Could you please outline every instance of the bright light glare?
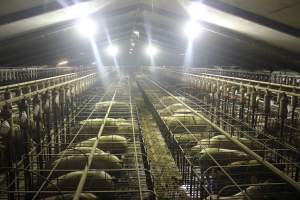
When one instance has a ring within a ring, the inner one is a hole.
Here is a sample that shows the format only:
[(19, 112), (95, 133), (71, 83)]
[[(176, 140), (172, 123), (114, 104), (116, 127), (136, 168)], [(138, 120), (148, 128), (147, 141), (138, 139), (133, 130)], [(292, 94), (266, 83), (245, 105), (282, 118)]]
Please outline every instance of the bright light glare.
[(206, 10), (204, 8), (203, 4), (202, 4), (198, 2), (193, 2), (187, 7), (187, 11), (191, 17), (192, 18), (195, 20), (203, 19), (204, 18), (206, 14)]
[(73, 18), (81, 18), (88, 15), (90, 13), (91, 13), (96, 9), (92, 7), (94, 6), (89, 2), (79, 2), (71, 6), (66, 5), (64, 1), (59, 0), (59, 4), (60, 2), (64, 8), (64, 11), (68, 14)]
[(77, 30), (83, 35), (87, 37), (91, 37), (95, 35), (97, 31), (97, 27), (96, 23), (92, 20), (88, 18), (83, 18), (81, 19), (80, 19), (76, 26)]
[(116, 56), (117, 55), (119, 51), (118, 47), (114, 45), (111, 45), (107, 47), (106, 50), (107, 54), (111, 56)]
[(157, 48), (151, 45), (150, 45), (149, 46), (148, 45), (146, 49), (146, 53), (148, 56), (152, 56), (151, 57), (156, 55), (157, 51)]
[(200, 33), (201, 29), (200, 25), (196, 21), (192, 20), (190, 21), (185, 25), (184, 30), (185, 35), (191, 40), (195, 39), (196, 38), (197, 38)]
[(68, 64), (70, 62), (67, 60), (62, 60), (64, 61), (60, 61), (57, 65), (59, 66)]
[(135, 30), (132, 32), (137, 36), (139, 36), (139, 31)]

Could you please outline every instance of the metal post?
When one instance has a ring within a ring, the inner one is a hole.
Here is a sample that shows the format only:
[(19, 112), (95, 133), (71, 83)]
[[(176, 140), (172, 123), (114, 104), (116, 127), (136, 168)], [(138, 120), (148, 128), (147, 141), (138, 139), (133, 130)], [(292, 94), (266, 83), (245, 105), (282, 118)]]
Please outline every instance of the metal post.
[(41, 154), (42, 146), (42, 136), (41, 138), (42, 130), (42, 124), (41, 117), (42, 111), (40, 97), (39, 95), (35, 95), (33, 99), (33, 118), (35, 125), (35, 130), (34, 130), (36, 137), (37, 146), (38, 160), (38, 167), (40, 170), (43, 169), (43, 159)]
[(264, 109), (265, 119), (264, 126), (264, 130), (266, 133), (268, 126), (268, 120), (271, 109), (271, 94), (267, 89), (264, 96)]
[(50, 132), (51, 133), (50, 115), (51, 110), (51, 92), (47, 91), (43, 94), (42, 98), (43, 114), (43, 119), (45, 126), (45, 130), (47, 139), (46, 139), (48, 147), (48, 155), (49, 155), (47, 159), (50, 160), (52, 152), (52, 147), (51, 136)]
[(279, 108), (280, 117), (281, 121), (280, 136), (281, 139), (283, 137), (284, 127), (284, 123), (287, 118), (288, 112), (288, 98), (286, 94), (284, 92), (281, 96)]
[(244, 110), (246, 101), (245, 97), (246, 91), (244, 87), (240, 87), (240, 108), (239, 119), (244, 120)]
[(255, 116), (257, 104), (257, 94), (255, 90), (256, 89), (253, 89), (250, 96), (251, 113), (251, 126), (254, 127), (255, 127)]
[(63, 146), (65, 146), (67, 142), (66, 126), (65, 111), (66, 106), (65, 105), (65, 91), (64, 87), (61, 87), (59, 90), (59, 102), (60, 112), (59, 116), (61, 126), (60, 126), (63, 132)]
[(70, 111), (71, 97), (72, 99), (71, 95), (71, 91), (69, 86), (68, 85), (65, 89), (66, 93), (65, 102), (67, 103), (65, 103), (66, 119), (66, 128), (67, 138), (67, 142), (69, 142), (71, 138), (71, 116)]
[(59, 130), (58, 114), (59, 108), (59, 92), (57, 90), (53, 90), (52, 95), (52, 109), (53, 113), (54, 131), (54, 135), (55, 147), (54, 151), (56, 155), (60, 150), (60, 144), (61, 140)]
[[(18, 105), (19, 111), (19, 115), (21, 131), (21, 136), (23, 140), (24, 146), (23, 145), (24, 157), (24, 164), (23, 162), (24, 168), (24, 176), (25, 188), (27, 191), (31, 191), (32, 189), (32, 185), (33, 185), (30, 172), (28, 171), (32, 168), (30, 166), (29, 147), (29, 137), (28, 139), (29, 133), (29, 125), (28, 110), (29, 108), (28, 103), (26, 99), (22, 99)], [(31, 199), (31, 195), (29, 194), (25, 194), (25, 199), (27, 200)], [(22, 91), (20, 88), (20, 92), (19, 94), (20, 96), (22, 95)]]
[[(8, 166), (8, 175), (7, 184), (9, 185), (8, 190), (9, 190), (8, 197), (9, 200), (13, 200), (15, 199), (15, 195), (13, 191), (16, 189), (15, 179), (16, 175), (16, 162), (15, 145), (14, 147), (15, 140), (13, 136), (14, 134), (13, 122), (12, 113), (12, 107), (11, 103), (7, 103), (3, 106), (1, 114), (4, 121), (3, 124), (6, 121), (8, 123), (8, 127), (6, 138), (7, 136), (7, 142), (6, 147)], [(6, 90), (4, 94), (4, 99), (8, 100), (9, 99), (11, 98), (11, 94), (10, 91)]]
[(70, 90), (71, 94), (71, 118), (73, 119), (72, 122), (72, 126), (75, 126), (75, 109), (76, 107), (75, 102), (76, 104), (75, 99), (75, 86), (73, 83), (71, 86), (71, 92)]

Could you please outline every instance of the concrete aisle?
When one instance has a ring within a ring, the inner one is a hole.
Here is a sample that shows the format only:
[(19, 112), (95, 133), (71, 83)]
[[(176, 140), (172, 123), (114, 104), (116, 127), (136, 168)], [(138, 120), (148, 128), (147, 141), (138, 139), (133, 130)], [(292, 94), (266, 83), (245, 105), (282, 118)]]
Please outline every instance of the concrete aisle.
[(142, 96), (135, 83), (132, 88), (134, 93), (136, 103), (139, 110), (141, 125), (144, 135), (145, 145), (146, 145), (148, 157), (150, 161), (152, 174), (153, 174), (156, 192), (159, 200), (170, 199), (176, 199), (180, 200), (182, 199), (186, 199), (185, 194), (180, 188), (181, 176), (174, 161), (172, 157), (157, 125), (150, 112), (145, 104)]

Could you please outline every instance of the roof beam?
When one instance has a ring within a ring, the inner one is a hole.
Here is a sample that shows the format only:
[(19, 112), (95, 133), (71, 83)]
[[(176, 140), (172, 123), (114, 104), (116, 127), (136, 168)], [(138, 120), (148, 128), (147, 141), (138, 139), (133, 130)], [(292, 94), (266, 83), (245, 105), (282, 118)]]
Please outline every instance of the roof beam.
[[(44, 2), (43, 4), (17, 12), (9, 14), (2, 16), (0, 16), (0, 25), (2, 25), (10, 23), (27, 18), (33, 17), (36, 16), (49, 12), (61, 9), (63, 8), (59, 1), (53, 1), (46, 4)], [(64, 4), (71, 6), (76, 4), (76, 1), (70, 0), (63, 0)], [(90, 1), (92, 0), (81, 0), (81, 3)]]
[(230, 14), (253, 22), (270, 28), (290, 35), (300, 38), (300, 30), (296, 28), (287, 25), (270, 19), (253, 13), (226, 3), (218, 0), (204, 0), (198, 1), (200, 0), (194, 0), (195, 2), (199, 2), (203, 4), (216, 9)]
[[(223, 27), (217, 26), (217, 25), (202, 21), (202, 26), (208, 31), (214, 34), (217, 34), (223, 37), (233, 39), (237, 41), (243, 42), (249, 45), (259, 47), (266, 52), (270, 52), (271, 51), (282, 57), (284, 56), (287, 60), (295, 59), (299, 58), (299, 54), (267, 43), (250, 37), (231, 30)], [(151, 6), (144, 4), (140, 6), (142, 7), (141, 8), (146, 11), (155, 13), (177, 21), (182, 21), (186, 20), (186, 16), (175, 13), (161, 8), (155, 7), (152, 8)]]

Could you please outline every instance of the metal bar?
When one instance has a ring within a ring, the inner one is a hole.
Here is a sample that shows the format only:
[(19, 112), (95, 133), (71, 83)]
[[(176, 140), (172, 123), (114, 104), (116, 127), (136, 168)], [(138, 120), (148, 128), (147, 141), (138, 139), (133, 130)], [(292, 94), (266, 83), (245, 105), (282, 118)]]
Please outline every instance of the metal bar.
[(292, 27), (274, 20), (256, 14), (226, 3), (218, 0), (201, 0), (201, 3), (205, 5), (221, 11), (238, 17), (261, 25), (264, 26), (268, 27), (274, 30), (294, 36), (298, 38), (300, 38), (300, 30), (297, 28)]
[(196, 115), (202, 118), (202, 119), (228, 138), (231, 141), (240, 147), (247, 153), (253, 157), (258, 161), (265, 166), (279, 177), (290, 185), (297, 190), (300, 191), (300, 185), (299, 183), (295, 181), (280, 170), (269, 162), (265, 160), (260, 156), (256, 153), (254, 152), (245, 145), (238, 140), (231, 137), (231, 134), (225, 131), (221, 128), (215, 124), (213, 123), (203, 115), (196, 111), (180, 99), (175, 96), (167, 90), (163, 88), (155, 82), (152, 80), (150, 80), (152, 83), (172, 97), (185, 106)]
[(42, 83), (42, 82), (53, 81), (57, 80), (61, 78), (70, 78), (68, 77), (72, 78), (73, 76), (77, 77), (78, 73), (71, 73), (69, 74), (61, 75), (47, 78), (35, 80), (33, 81), (29, 81), (15, 84), (11, 84), (6, 86), (2, 86), (0, 87), (0, 91), (5, 90), (9, 90), (16, 89), (16, 88), (30, 85)]
[(18, 101), (24, 98), (32, 97), (33, 96), (40, 93), (45, 92), (48, 90), (55, 89), (53, 88), (58, 88), (62, 86), (66, 85), (79, 81), (86, 79), (88, 79), (92, 77), (96, 76), (96, 73), (93, 73), (88, 75), (72, 80), (68, 81), (52, 86), (31, 92), (18, 97), (14, 97), (9, 99), (5, 101), (1, 101), (0, 104), (1, 107), (7, 103), (13, 103)]
[[(180, 167), (182, 167), (181, 171), (185, 184), (188, 184), (188, 181), (190, 181), (192, 177), (197, 176), (198, 180), (201, 180), (200, 175), (202, 174), (200, 174), (194, 170), (194, 166), (191, 161), (184, 156), (183, 165)], [(209, 156), (211, 160), (213, 160), (221, 170), (227, 177), (240, 191), (240, 192), (244, 191), (242, 189), (237, 183), (230, 175), (230, 174), (225, 171), (221, 165), (217, 162), (213, 156), (204, 149)], [(175, 120), (180, 126), (184, 128), (186, 132), (192, 136), (195, 140), (195, 141), (200, 142), (195, 136), (187, 127), (187, 126), (182, 123), (182, 122), (175, 118)], [(155, 93), (154, 95), (159, 102), (166, 108), (168, 108), (167, 107)], [(177, 144), (180, 150), (180, 151), (176, 153), (180, 153), (184, 154), (184, 152), (181, 146), (180, 146), (177, 141), (176, 145)], [(165, 123), (165, 125), (167, 128), (170, 135), (173, 135), (172, 131)], [(192, 187), (195, 185), (190, 185), (190, 194), (192, 197)], [(247, 199), (251, 198), (246, 193), (245, 195)], [(172, 146), (170, 149), (173, 154), (174, 150)], [(171, 114), (173, 113), (169, 110), (167, 111)], [(189, 167), (187, 172), (186, 172), (186, 168)], [(175, 161), (176, 160), (176, 156), (174, 156)], [(190, 173), (190, 176), (187, 174), (186, 173)], [(192, 172), (195, 175), (193, 176), (192, 176)], [(178, 160), (177, 163), (178, 165)]]
[(132, 131), (134, 147), (135, 163), (135, 167), (137, 174), (138, 179), (139, 191), (140, 199), (142, 200), (143, 198), (141, 184), (139, 170), (139, 166), (137, 154), (136, 140), (135, 137), (136, 137), (135, 134), (135, 128), (133, 114), (132, 100), (131, 93), (131, 82), (128, 83), (129, 93), (129, 97), (130, 113), (131, 119)]
[(81, 177), (75, 193), (73, 200), (79, 200), (81, 194), (84, 187), (88, 172), (89, 168), (90, 168), (95, 151), (95, 150), (97, 146), (99, 141), (98, 138), (101, 136), (104, 129), (105, 125), (106, 122), (113, 104), (113, 102), (115, 98), (117, 91), (117, 89), (115, 89), (114, 93), (107, 111), (105, 116), (104, 119), (103, 123), (102, 123), (99, 132), (98, 130), (97, 138), (94, 143), (90, 154), (89, 154), (87, 163), (83, 171), (83, 173)]
[[(291, 86), (279, 84), (250, 80), (248, 79), (234, 78), (226, 76), (213, 75), (209, 74), (197, 75), (180, 71), (159, 67), (154, 67), (154, 68), (167, 71), (186, 76), (189, 76), (195, 78), (201, 78), (227, 83), (233, 84), (234, 85), (247, 87), (254, 88), (260, 90), (264, 90), (268, 89), (270, 92), (279, 93), (285, 92), (286, 94), (290, 96), (296, 96), (300, 97), (300, 94), (298, 93), (287, 91), (290, 90), (299, 90), (300, 92), (300, 87)], [(261, 86), (257, 86), (259, 85), (263, 85), (273, 87), (271, 86), (277, 87), (280, 89), (274, 89), (266, 87)], [(241, 81), (246, 83), (241, 83), (237, 81)], [(255, 84), (257, 84), (257, 85), (253, 85)]]
[[(47, 182), (48, 181), (44, 181), (34, 195), (32, 199), (33, 200), (37, 199), (39, 195), (45, 186), (46, 186)], [(84, 127), (86, 123), (86, 121), (79, 129), (76, 133), (72, 140), (69, 143), (66, 148), (68, 148), (72, 145), (76, 138), (79, 134), (80, 132)], [(46, 178), (46, 180), (49, 180), (54, 171), (59, 164), (61, 162), (57, 162), (53, 167)], [(96, 109), (96, 107), (95, 106), (87, 118), (88, 120), (92, 116)], [(108, 91), (106, 91), (103, 96), (102, 96), (100, 101), (102, 101), (102, 100), (108, 93)], [(65, 152), (63, 152), (60, 156), (61, 159), (65, 154)], [(74, 118), (75, 119), (76, 115)], [(83, 107), (82, 109), (84, 109)]]

